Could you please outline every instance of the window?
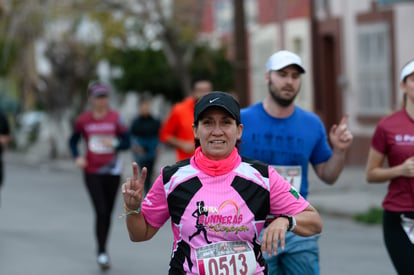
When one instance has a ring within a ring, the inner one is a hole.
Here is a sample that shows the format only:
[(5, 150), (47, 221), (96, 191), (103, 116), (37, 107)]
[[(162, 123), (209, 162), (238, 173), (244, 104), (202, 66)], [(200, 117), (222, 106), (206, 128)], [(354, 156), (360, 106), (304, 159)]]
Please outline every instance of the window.
[(377, 22), (375, 23), (359, 24), (357, 32), (357, 55), (358, 57), (357, 66), (359, 105), (359, 113), (362, 115), (382, 115), (392, 109), (392, 75), (391, 52), (389, 26), (387, 22)]

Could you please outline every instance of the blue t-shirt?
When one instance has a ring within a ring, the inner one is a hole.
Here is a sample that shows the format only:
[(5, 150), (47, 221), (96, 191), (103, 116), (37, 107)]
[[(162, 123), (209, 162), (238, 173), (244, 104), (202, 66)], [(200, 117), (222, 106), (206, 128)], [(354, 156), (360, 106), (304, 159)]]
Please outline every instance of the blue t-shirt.
[(292, 115), (286, 118), (276, 118), (271, 116), (265, 111), (261, 102), (241, 110), (241, 121), (244, 126), (240, 148), (240, 153), (242, 156), (258, 160), (266, 163), (270, 165), (287, 166), (301, 166), (301, 172), (299, 190), (302, 196), (306, 198), (308, 194), (308, 168), (309, 162), (313, 165), (319, 164), (328, 160), (333, 153), (329, 145), (326, 132), (324, 126), (319, 118), (314, 114), (304, 110), (296, 105)]

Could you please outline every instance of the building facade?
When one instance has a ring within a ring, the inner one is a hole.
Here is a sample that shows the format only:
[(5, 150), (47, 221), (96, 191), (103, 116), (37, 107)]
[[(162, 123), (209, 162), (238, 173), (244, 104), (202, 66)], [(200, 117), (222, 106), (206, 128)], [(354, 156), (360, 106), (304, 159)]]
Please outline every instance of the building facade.
[[(302, 58), (307, 71), (303, 78), (303, 84), (297, 101), (298, 105), (319, 115), (328, 130), (333, 124), (338, 123), (345, 113), (349, 115), (348, 124), (354, 135), (354, 141), (347, 158), (347, 165), (365, 165), (372, 135), (379, 119), (402, 107), (402, 94), (399, 88), (399, 73), (404, 64), (414, 57), (414, 37), (411, 29), (414, 24), (414, 1), (410, 0), (289, 0), (244, 0), (245, 6), (247, 26), (248, 71), (249, 85), (248, 93), (249, 105), (262, 100), (267, 92), (264, 75), (267, 58), (275, 51), (283, 49), (294, 51)], [(206, 24), (209, 28), (210, 37), (215, 36), (214, 41), (231, 43), (232, 21), (232, 0), (210, 0), (209, 5), (209, 16)]]
[(414, 1), (391, 1), (353, 0), (349, 1), (333, 0), (329, 1), (317, 0), (314, 7), (314, 35), (313, 66), (315, 74), (314, 79), (314, 111), (319, 114), (327, 127), (339, 119), (344, 114), (349, 113), (349, 125), (354, 135), (354, 141), (348, 156), (348, 164), (365, 165), (372, 135), (377, 124), (381, 118), (402, 107), (402, 93), (399, 88), (399, 73), (405, 63), (414, 57), (414, 51), (412, 47), (414, 40), (411, 29), (414, 24)]

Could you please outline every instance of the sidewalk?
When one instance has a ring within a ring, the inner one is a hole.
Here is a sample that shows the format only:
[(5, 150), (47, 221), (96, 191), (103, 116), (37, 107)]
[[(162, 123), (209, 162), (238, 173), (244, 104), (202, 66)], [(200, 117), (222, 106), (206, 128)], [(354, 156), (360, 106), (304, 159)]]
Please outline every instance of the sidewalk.
[(373, 207), (382, 207), (382, 201), (387, 191), (388, 185), (387, 183), (377, 184), (368, 184), (365, 178), (365, 167), (359, 166), (346, 166), (335, 184), (331, 186), (324, 183), (318, 179), (312, 169), (310, 171), (309, 182), (310, 180), (310, 194), (307, 199), (322, 213), (343, 216), (351, 216), (368, 210)]
[[(332, 215), (350, 217), (358, 213), (364, 212), (368, 210), (372, 207), (381, 207), (382, 200), (387, 191), (388, 184), (368, 184), (365, 179), (365, 168), (358, 166), (346, 166), (337, 182), (332, 186), (323, 183), (317, 178), (312, 169), (309, 170), (310, 192), (308, 199), (313, 206), (317, 208), (320, 213)], [(34, 156), (12, 151), (4, 151), (3, 161), (23, 166), (27, 165), (39, 167), (39, 170), (48, 169), (57, 171), (78, 172), (78, 169), (70, 158), (52, 160), (44, 159)], [(155, 169), (155, 171), (159, 171), (162, 166), (173, 163), (175, 159), (174, 151), (170, 148), (166, 147), (162, 147), (160, 153), (160, 157)], [(124, 162), (124, 177), (131, 176), (131, 157), (129, 152), (123, 152), (121, 155)]]

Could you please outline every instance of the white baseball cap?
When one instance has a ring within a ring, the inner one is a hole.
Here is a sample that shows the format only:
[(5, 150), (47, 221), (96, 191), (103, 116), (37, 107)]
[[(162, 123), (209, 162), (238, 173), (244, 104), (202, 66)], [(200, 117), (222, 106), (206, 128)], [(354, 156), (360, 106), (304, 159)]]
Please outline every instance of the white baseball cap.
[(414, 73), (414, 60), (411, 61), (404, 66), (401, 72), (401, 75), (400, 80), (403, 81), (404, 81), (405, 78), (411, 74)]
[(302, 65), (302, 61), (300, 57), (296, 54), (292, 52), (286, 50), (282, 50), (273, 54), (268, 60), (266, 66), (266, 72), (268, 72), (274, 70), (279, 70), (284, 68), (290, 65), (294, 65), (298, 66), (301, 71), (301, 73), (305, 73), (305, 70)]

